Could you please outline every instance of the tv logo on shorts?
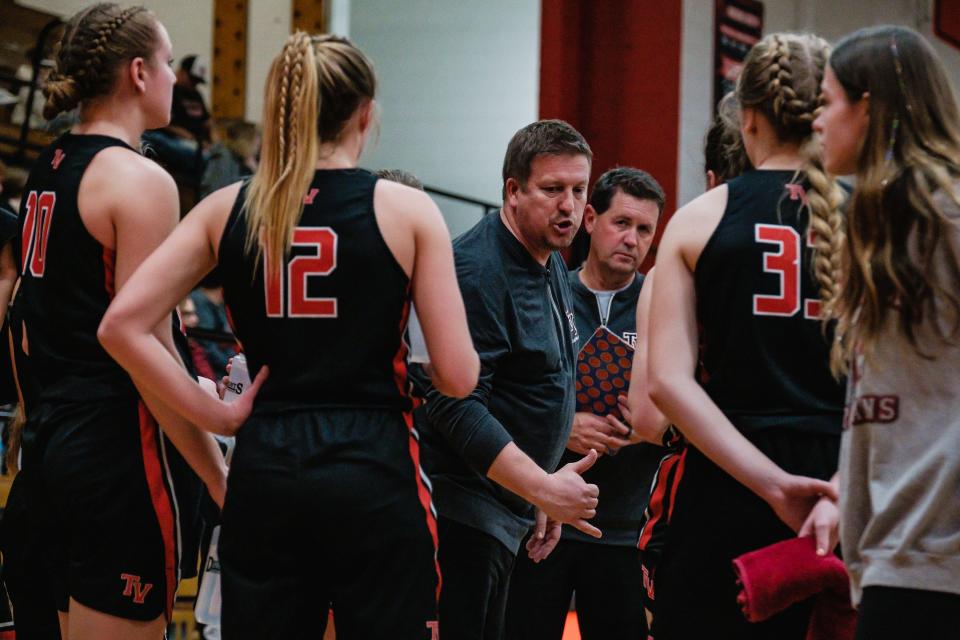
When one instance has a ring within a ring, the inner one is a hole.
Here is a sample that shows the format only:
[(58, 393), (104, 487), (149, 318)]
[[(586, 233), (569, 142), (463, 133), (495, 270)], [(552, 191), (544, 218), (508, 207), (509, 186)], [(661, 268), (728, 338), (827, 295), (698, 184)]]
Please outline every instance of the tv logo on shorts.
[(126, 597), (132, 597), (135, 604), (143, 604), (146, 597), (153, 588), (153, 583), (141, 583), (141, 577), (137, 575), (122, 573), (120, 577), (126, 583), (122, 595)]

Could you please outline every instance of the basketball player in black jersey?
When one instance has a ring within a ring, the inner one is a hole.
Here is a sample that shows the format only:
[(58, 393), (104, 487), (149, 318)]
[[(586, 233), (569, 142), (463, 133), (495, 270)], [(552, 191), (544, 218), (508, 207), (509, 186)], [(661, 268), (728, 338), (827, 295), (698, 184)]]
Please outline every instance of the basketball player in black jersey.
[[(68, 22), (58, 51), (56, 69), (45, 88), (47, 117), (80, 106), (80, 123), (41, 153), (25, 187), (16, 252), (21, 278), (16, 313), (30, 375), (38, 390), (24, 429), (23, 463), (29, 474), (27, 508), (36, 533), (46, 548), (64, 638), (161, 638), (169, 618), (181, 566), (195, 564), (196, 547), (191, 548), (193, 507), (185, 507), (182, 498), (197, 496), (196, 480), (177, 450), (197, 469), (215, 499), (221, 500), (225, 489), (225, 469), (213, 439), (166, 409), (155, 397), (144, 392), (98, 344), (95, 331), (114, 293), (122, 289), (137, 266), (172, 229), (178, 218), (176, 187), (166, 173), (134, 151), (144, 130), (167, 123), (174, 75), (170, 68), (171, 44), (163, 27), (148, 10), (101, 3), (81, 11)], [(151, 327), (176, 366), (185, 372), (175, 353), (168, 316)], [(155, 415), (177, 448), (160, 435)]]
[[(651, 614), (655, 611), (655, 577), (657, 564), (667, 537), (674, 498), (681, 479), (685, 461), (685, 440), (649, 397), (647, 364), (649, 347), (648, 334), (650, 309), (656, 270), (654, 266), (646, 275), (636, 308), (636, 338), (626, 415), (630, 416), (634, 436), (665, 448), (652, 484), (641, 523), (639, 540), (637, 545), (640, 552), (644, 593), (644, 605)], [(705, 137), (704, 152), (704, 168), (707, 190), (712, 189), (738, 176), (751, 165), (744, 150), (739, 122), (739, 107), (734, 94), (730, 91), (718, 104), (715, 118)]]
[[(842, 386), (829, 374), (829, 346), (821, 322), (821, 307), (837, 293), (836, 268), (828, 259), (839, 221), (842, 192), (824, 173), (812, 148), (812, 122), (819, 103), (819, 85), (829, 47), (817, 37), (775, 34), (759, 42), (748, 55), (737, 89), (744, 146), (755, 169), (709, 192), (679, 210), (668, 226), (659, 251), (651, 311), (649, 369), (651, 397), (690, 442), (666, 543), (656, 574), (656, 609), (651, 632), (657, 640), (681, 638), (804, 638), (810, 609), (800, 603), (763, 623), (749, 624), (740, 612), (730, 561), (738, 555), (794, 535), (821, 494), (835, 496), (835, 489), (827, 480), (836, 469), (843, 400)], [(703, 375), (699, 383), (694, 372), (701, 357)], [(698, 336), (704, 344), (698, 355)]]
[(369, 59), (345, 38), (297, 33), (289, 38), (268, 75), (261, 164), (250, 182), (220, 189), (201, 202), (136, 275), (105, 316), (99, 335), (107, 348), (137, 379), (148, 379), (158, 395), (177, 398), (181, 415), (210, 430), (231, 434), (242, 426), (237, 413), (193, 387), (149, 330), (213, 267), (220, 269), (231, 320), (255, 378), (247, 396), (259, 393), (254, 414), (237, 433), (220, 544), (223, 579), (223, 634), (230, 638), (313, 638), (322, 636), (332, 602), (338, 638), (437, 638), (436, 600), (440, 585), (436, 562), (436, 527), (428, 485), (420, 471), (418, 436), (412, 425), (402, 337), (411, 300), (415, 301), (432, 364), (434, 383), (447, 394), (463, 397), (475, 387), (480, 363), (472, 345), (455, 276), (451, 243), (439, 211), (425, 193), (375, 176), (356, 165), (374, 120), (375, 76)]

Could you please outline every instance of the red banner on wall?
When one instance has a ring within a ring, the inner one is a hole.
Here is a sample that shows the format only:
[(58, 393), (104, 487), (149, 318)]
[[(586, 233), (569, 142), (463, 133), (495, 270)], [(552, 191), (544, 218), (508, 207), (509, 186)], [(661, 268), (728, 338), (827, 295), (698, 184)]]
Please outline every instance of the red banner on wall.
[(934, 19), (933, 24), (936, 35), (960, 49), (960, 0), (935, 0), (934, 5)]
[(727, 93), (734, 89), (745, 58), (752, 46), (761, 39), (763, 23), (763, 4), (757, 0), (716, 0), (715, 29), (715, 68), (714, 105)]

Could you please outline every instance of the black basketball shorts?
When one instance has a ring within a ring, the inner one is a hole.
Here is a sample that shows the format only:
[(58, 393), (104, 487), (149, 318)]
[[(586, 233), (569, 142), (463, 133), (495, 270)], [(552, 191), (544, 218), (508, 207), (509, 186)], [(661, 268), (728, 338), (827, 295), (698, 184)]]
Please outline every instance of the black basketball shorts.
[(240, 429), (230, 471), (219, 546), (223, 585), (222, 634), (231, 639), (278, 638), (321, 638), (332, 607), (338, 640), (436, 640), (439, 570), (436, 560), (436, 522), (430, 498), (429, 484), (419, 467), (418, 437), (408, 414), (388, 409), (312, 409), (259, 411)]
[[(126, 619), (148, 621), (165, 614), (169, 619), (179, 578), (185, 539), (195, 555), (195, 531), (186, 530), (184, 523), (193, 521), (198, 481), (160, 431), (148, 408), (137, 398), (119, 398), (86, 403), (69, 402), (41, 403), (33, 409), (29, 426), (37, 435), (29, 450), (24, 450), (24, 466), (29, 472), (29, 516), (45, 549), (57, 608), (67, 612), (70, 598), (92, 609)], [(183, 510), (177, 499), (178, 489), (191, 497), (192, 507)]]

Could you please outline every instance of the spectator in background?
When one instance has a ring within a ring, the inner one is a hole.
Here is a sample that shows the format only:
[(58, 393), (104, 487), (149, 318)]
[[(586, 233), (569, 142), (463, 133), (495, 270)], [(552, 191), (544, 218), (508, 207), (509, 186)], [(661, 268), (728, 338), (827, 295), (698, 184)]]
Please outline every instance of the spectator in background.
[[(6, 218), (2, 214), (10, 214), (16, 217), (16, 210), (11, 206), (3, 193), (4, 190), (3, 185), (5, 183), (7, 174), (7, 165), (0, 159), (0, 210), (2, 212), (1, 216)], [(14, 233), (16, 229), (14, 225)]]
[(14, 212), (18, 211), (20, 207), (20, 201), (28, 175), (27, 171), (21, 167), (9, 166), (0, 163), (0, 194), (0, 204)]
[(201, 197), (253, 174), (257, 167), (261, 140), (260, 132), (257, 125), (240, 119), (232, 119), (219, 122), (216, 128), (218, 141), (210, 148), (201, 184)]
[[(197, 288), (190, 294), (190, 298), (194, 304), (197, 318), (197, 328), (231, 334), (232, 330), (227, 317), (222, 286), (218, 272), (215, 268), (204, 279)], [(212, 379), (217, 380), (225, 374), (227, 363), (232, 356), (236, 355), (237, 351), (233, 343), (220, 343), (209, 341), (202, 346), (207, 360), (214, 373)]]
[(198, 89), (199, 85), (206, 83), (207, 66), (200, 56), (193, 53), (182, 58), (177, 74), (177, 80), (174, 86), (170, 125), (163, 130), (168, 133), (182, 139), (197, 141), (202, 147), (210, 143), (211, 136), (211, 119), (203, 96)]
[(145, 132), (143, 138), (153, 150), (158, 160), (175, 174), (185, 174), (199, 180), (203, 173), (205, 161), (204, 152), (210, 141), (210, 115), (202, 95), (197, 87), (206, 82), (207, 67), (198, 55), (192, 54), (183, 57), (176, 75), (177, 79), (173, 89), (170, 125), (162, 129)]

